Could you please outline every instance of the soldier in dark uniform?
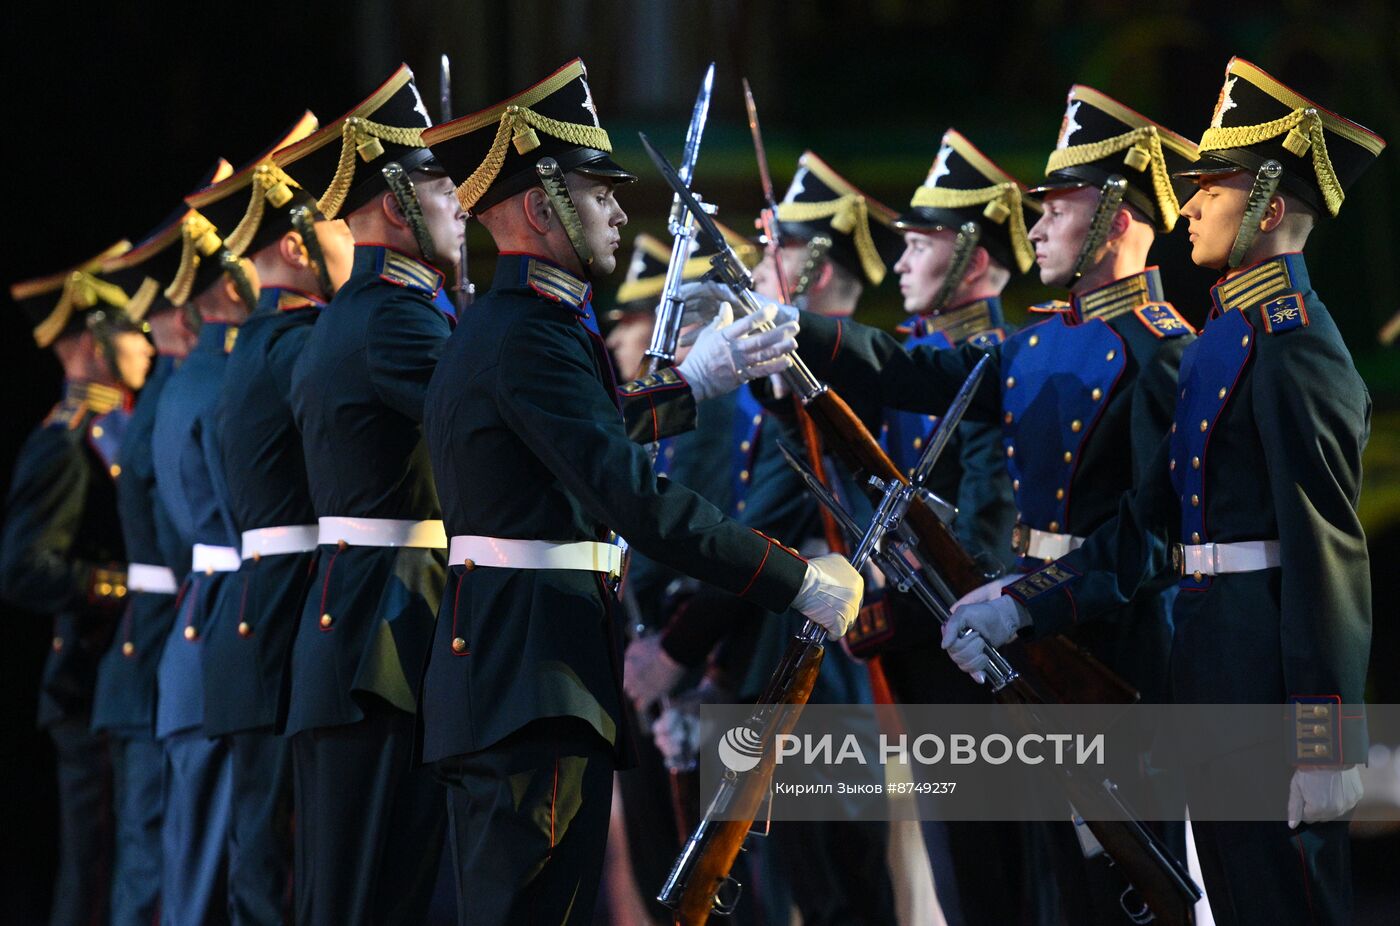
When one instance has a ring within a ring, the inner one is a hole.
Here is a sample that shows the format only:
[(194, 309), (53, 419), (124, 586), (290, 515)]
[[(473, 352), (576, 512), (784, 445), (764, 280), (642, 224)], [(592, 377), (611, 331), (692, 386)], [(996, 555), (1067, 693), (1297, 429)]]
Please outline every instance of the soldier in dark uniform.
[(293, 640), (285, 733), (292, 738), (296, 814), (294, 873), (297, 922), (312, 924), (422, 922), (438, 871), (445, 814), (441, 790), (414, 758), (414, 727), (420, 678), (443, 581), (446, 540), (420, 425), (427, 382), (450, 330), (449, 304), (442, 294), (445, 273), (451, 274), (465, 224), (450, 182), (420, 138), (430, 122), (409, 69), (402, 65), (382, 86), (343, 116), (278, 157), (289, 175), (305, 190), (316, 193), (322, 218), (344, 218), (356, 242), (350, 276), (306, 337), (290, 374), (290, 406), (301, 440), (310, 504), (318, 522), (314, 568)]
[(177, 614), (160, 659), (157, 734), (164, 740), (166, 759), (162, 917), (168, 923), (224, 922), (229, 914), (227, 878), (232, 766), (227, 741), (207, 736), (201, 650), (222, 588), (239, 565), (238, 542), (217, 434), (216, 402), (240, 325), (252, 308), (248, 265), (227, 252), (225, 241), (237, 231), (217, 209), (225, 184), (253, 174), (271, 152), (311, 131), (315, 120), (305, 117), (232, 177), (186, 196), (191, 211), (181, 225), (181, 262), (164, 294), (201, 325), (196, 346), (168, 380), (157, 408), (153, 440), (157, 492), (180, 537), (190, 551), (190, 571), (180, 587)]
[[(352, 246), (344, 222), (317, 222), (316, 200), (279, 167), (271, 154), (202, 194), (198, 208), (217, 228), (232, 229), (224, 238), (220, 260), (239, 260), (240, 284), (256, 307), (240, 328), (237, 344), (230, 354), (213, 418), (233, 524), (240, 534), (241, 566), (225, 581), (211, 612), (203, 646), (204, 735), (228, 739), (231, 765), (231, 808), (229, 838), (229, 911), (233, 923), (291, 921), (288, 887), (292, 861), (291, 742), (275, 733), (285, 712), (286, 673), (297, 616), (304, 600), (316, 541), (316, 527), (307, 488), (300, 436), (292, 419), (289, 400), (291, 369), (324, 301), (332, 295), (333, 273), (342, 283), (349, 270)], [(295, 141), (317, 128), (309, 112), (293, 135)]]
[(127, 595), (126, 560), (118, 518), (115, 481), (120, 472), (118, 460), (133, 404), (133, 394), (146, 380), (152, 351), (136, 320), (125, 314), (129, 301), (124, 290), (97, 275), (104, 262), (131, 247), (125, 241), (69, 271), (16, 284), (10, 294), (33, 321), (36, 345), (53, 349), (65, 371), (65, 397), (23, 444), (12, 476), (0, 549), (0, 591), (9, 602), (53, 615), (54, 642), (43, 672), (38, 722), (50, 735), (56, 750), (60, 818), (58, 868), (49, 923), (84, 924), (105, 920), (108, 914), (110, 857), (112, 848), (111, 771), (106, 735), (90, 729), (97, 662), (112, 636)]
[[(183, 546), (156, 493), (152, 435), (158, 400), (176, 365), (192, 348), (195, 339), (183, 316), (160, 294), (179, 263), (181, 228), (189, 208), (183, 203), (132, 249), (103, 264), (102, 276), (130, 293), (126, 314), (144, 318), (158, 355), (127, 426), (118, 461), (117, 499), (126, 553), (128, 600), (113, 639), (98, 667), (92, 726), (107, 733), (112, 758), (116, 828), (116, 850), (113, 868), (111, 920), (114, 924), (150, 924), (157, 919), (160, 899), (163, 747), (155, 735), (157, 666), (174, 617), (178, 578), (189, 571), (189, 550)], [(201, 187), (233, 173), (230, 164), (220, 159), (200, 182)]]
[[(1372, 403), (1334, 322), (1312, 287), (1301, 249), (1316, 221), (1339, 212), (1347, 188), (1386, 145), (1376, 134), (1311, 102), (1246, 60), (1231, 60), (1193, 175), (1200, 189), (1181, 210), (1190, 223), (1194, 262), (1223, 271), (1203, 333), (1183, 355), (1173, 423), (1136, 492), (1078, 549), (1007, 587), (1003, 595), (958, 610), (947, 634), (969, 627), (994, 644), (1017, 632), (1050, 633), (1109, 612), (1164, 571), (1163, 540), (1169, 540), (1180, 593), (1175, 598), (1171, 693), (1176, 702), (1289, 704), (1300, 722), (1291, 766), (1281, 763), (1276, 773), (1250, 772), (1250, 787), (1275, 795), (1280, 817), (1272, 822), (1193, 821), (1193, 833), (1216, 923), (1352, 922), (1348, 814), (1362, 793), (1358, 770), (1367, 750), (1362, 690), (1369, 653), (1371, 614), (1369, 560), (1356, 508)], [(1204, 742), (1185, 772), (1187, 802), (1212, 792), (1221, 776), (1239, 774), (1228, 758), (1238, 743)], [(982, 669), (967, 645), (954, 645), (949, 652), (968, 672)]]
[[(1069, 287), (1071, 300), (1032, 307), (1045, 317), (988, 349), (971, 343), (955, 350), (921, 347), (907, 352), (896, 339), (872, 328), (803, 314), (800, 350), (816, 374), (857, 404), (873, 397), (887, 405), (920, 412), (941, 412), (978, 359), (990, 352), (993, 364), (966, 415), (968, 421), (1000, 422), (1002, 449), (1016, 504), (1017, 522), (1011, 538), (1019, 571), (1028, 571), (1076, 545), (1115, 510), (1118, 498), (1141, 478), (1170, 422), (1178, 363), (1192, 329), (1164, 298), (1158, 270), (1145, 264), (1156, 233), (1170, 231), (1178, 216), (1178, 202), (1169, 173), (1195, 160), (1195, 145), (1092, 88), (1073, 86), (1042, 187), (1044, 214), (1029, 231), (1043, 283)], [(1149, 702), (1165, 699), (1170, 625), (1160, 586), (1143, 589), (1130, 606), (1095, 626), (1072, 628), (1071, 637), (1132, 683)], [(1062, 870), (1055, 883), (1070, 919), (1121, 921), (1114, 874), (1081, 863), (1077, 841), (1067, 827), (1056, 825), (1052, 837), (1061, 846), (1054, 855)]]
[[(520, 94), (477, 114), (432, 129), (424, 136), (460, 183), (459, 198), (487, 226), (501, 251), (492, 290), (475, 304), (447, 345), (429, 391), (424, 424), (452, 541), (451, 569), (423, 686), (424, 755), (447, 786), (461, 923), (590, 922), (603, 858), (614, 768), (626, 759), (633, 726), (620, 685), (619, 613), (608, 581), (622, 557), (607, 539), (611, 527), (649, 557), (780, 611), (793, 604), (839, 636), (854, 613), (861, 581), (849, 564), (834, 555), (806, 561), (774, 540), (738, 525), (685, 487), (656, 477), (644, 450), (630, 439), (591, 306), (591, 279), (612, 271), (623, 214), (613, 188), (634, 178), (612, 160), (610, 139), (598, 121), (582, 61), (575, 60)], [(726, 328), (709, 326), (680, 366), (625, 388), (628, 396), (664, 400), (652, 422), (632, 433), (657, 438), (705, 398), (743, 380), (782, 369), (783, 358), (746, 363), (733, 343), (753, 324), (749, 318)], [(772, 353), (788, 347), (792, 329), (779, 328)]]

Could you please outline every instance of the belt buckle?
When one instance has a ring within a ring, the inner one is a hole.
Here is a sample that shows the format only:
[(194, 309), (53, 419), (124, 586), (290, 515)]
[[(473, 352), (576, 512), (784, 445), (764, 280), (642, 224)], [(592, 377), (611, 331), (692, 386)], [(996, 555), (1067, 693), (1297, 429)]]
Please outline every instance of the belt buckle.
[(1185, 565), (1184, 544), (1180, 543), (1175, 543), (1171, 545), (1171, 565), (1180, 578), (1185, 576)]
[(1023, 523), (1016, 523), (1013, 527), (1011, 534), (1011, 550), (1019, 556), (1023, 556), (1027, 555), (1029, 548), (1031, 531), (1029, 527)]

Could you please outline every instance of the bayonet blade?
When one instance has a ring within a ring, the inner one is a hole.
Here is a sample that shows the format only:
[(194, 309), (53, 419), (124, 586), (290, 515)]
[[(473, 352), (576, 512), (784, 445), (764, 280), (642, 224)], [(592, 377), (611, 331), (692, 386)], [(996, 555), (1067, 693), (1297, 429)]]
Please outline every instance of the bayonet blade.
[(742, 83), (749, 126), (755, 151), (764, 199), (770, 209), (776, 210), (775, 192), (768, 166), (765, 146), (763, 141), (755, 99), (747, 78), (743, 78)]
[(946, 447), (972, 400), (983, 378), (991, 356), (985, 354), (977, 363), (958, 391), (945, 413), (940, 419), (926, 447), (911, 474), (910, 481), (915, 488), (922, 487), (937, 460)]
[(712, 61), (707, 69), (693, 107), (692, 114), (687, 130), (679, 174), (688, 188), (693, 180), (694, 171), (707, 118), (712, 92), (716, 64)]
[(844, 508), (834, 494), (823, 483), (807, 462), (784, 442), (779, 440), (778, 446), (786, 461), (798, 474), (809, 490), (824, 508), (828, 510), (851, 541), (858, 540), (863, 532), (852, 516)]
[(450, 67), (450, 60), (447, 54), (443, 53), (440, 58), (440, 122), (445, 123), (452, 120), (452, 97)]

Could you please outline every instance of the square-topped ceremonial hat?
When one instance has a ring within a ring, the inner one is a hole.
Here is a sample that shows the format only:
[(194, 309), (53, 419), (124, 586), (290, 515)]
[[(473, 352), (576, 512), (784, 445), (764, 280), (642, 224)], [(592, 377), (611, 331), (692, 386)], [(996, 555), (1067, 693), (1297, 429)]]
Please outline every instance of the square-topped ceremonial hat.
[(1171, 178), (1197, 160), (1197, 145), (1091, 87), (1076, 85), (1070, 89), (1056, 147), (1048, 158), (1045, 181), (1027, 192), (1034, 193), (1088, 186), (1101, 187), (1114, 175), (1127, 180), (1125, 199), (1146, 214), (1160, 231), (1171, 231), (1179, 215), (1180, 201)]
[(398, 163), (406, 172), (441, 170), (424, 144), (421, 133), (432, 123), (408, 65), (401, 65), (379, 88), (341, 117), (323, 126), (312, 135), (277, 152), (272, 161), (315, 197), (322, 217), (329, 220), (354, 211), (389, 190), (381, 170), (390, 163)]
[[(121, 287), (128, 293), (130, 300), (125, 311), (133, 320), (143, 319), (177, 273), (181, 263), (182, 249), (174, 246), (182, 242), (183, 222), (193, 212), (182, 199), (181, 203), (164, 218), (131, 249), (104, 262), (100, 269), (101, 276)], [(220, 157), (193, 187), (197, 192), (234, 174), (230, 162)]]
[(777, 209), (780, 234), (811, 242), (817, 236), (831, 240), (829, 256), (852, 273), (877, 286), (902, 253), (903, 237), (895, 230), (896, 212), (862, 192), (810, 150), (800, 155), (797, 171)]
[(260, 231), (265, 232), (261, 243), (266, 243), (269, 234), (281, 234), (289, 230), (284, 223), (279, 230), (276, 223), (262, 223), (261, 218), (268, 200), (290, 205), (298, 186), (270, 160), (274, 152), (311, 134), (317, 127), (316, 117), (308, 111), (259, 155), (231, 175), (187, 196), (184, 200), (191, 211), (182, 220), (182, 246), (179, 265), (164, 294), (175, 306), (180, 306), (213, 283), (222, 271), (222, 263), (214, 256), (222, 249), (236, 257), (244, 255)]
[(1026, 196), (1024, 186), (975, 147), (960, 132), (950, 128), (944, 133), (940, 148), (925, 181), (914, 193), (909, 210), (896, 221), (895, 227), (902, 230), (956, 229), (968, 221), (977, 223), (981, 231), (980, 242), (1003, 267), (1026, 272), (1034, 261), (1034, 251), (1026, 231), (1039, 211), (1038, 205)]
[[(671, 246), (647, 233), (639, 233), (634, 240), (633, 252), (625, 280), (617, 292), (617, 302), (624, 305), (645, 300), (655, 300), (663, 289), (671, 253)], [(762, 254), (757, 245), (722, 223), (715, 222), (730, 246), (746, 267), (753, 268), (758, 262)], [(699, 279), (713, 267), (709, 259), (713, 252), (692, 239), (692, 250), (682, 269), (682, 279), (687, 281)], [(654, 308), (654, 301), (646, 303), (647, 308)]]
[(1179, 177), (1257, 170), (1267, 160), (1277, 161), (1283, 169), (1279, 184), (1315, 209), (1335, 216), (1339, 212), (1346, 190), (1387, 145), (1384, 139), (1367, 129), (1303, 97), (1249, 61), (1237, 57), (1230, 60), (1210, 124), (1201, 138), (1199, 164), (1178, 173)]
[(536, 163), (547, 156), (555, 160), (563, 172), (576, 171), (621, 183), (637, 179), (613, 160), (610, 138), (602, 127), (587, 80), (587, 70), (582, 60), (576, 58), (524, 91), (479, 112), (439, 125), (424, 133), (424, 139), (457, 185), (458, 200), (465, 211), (478, 213), (539, 183)]
[(102, 307), (123, 311), (128, 303), (127, 294), (119, 286), (100, 278), (97, 274), (105, 262), (130, 250), (130, 241), (122, 240), (75, 266), (60, 272), (16, 283), (10, 289), (11, 296), (33, 325), (33, 337), (39, 347), (46, 348), (65, 335), (81, 332), (87, 325), (91, 311), (102, 311)]

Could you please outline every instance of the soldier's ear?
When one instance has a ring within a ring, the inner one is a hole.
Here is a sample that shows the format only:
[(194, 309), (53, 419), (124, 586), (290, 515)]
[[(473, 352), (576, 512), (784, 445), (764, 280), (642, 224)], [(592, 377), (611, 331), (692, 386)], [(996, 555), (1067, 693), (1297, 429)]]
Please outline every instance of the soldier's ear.
[(392, 227), (402, 229), (408, 228), (408, 222), (402, 211), (396, 196), (391, 192), (385, 192), (381, 197), (380, 205), (384, 215)]
[(986, 275), (988, 268), (992, 265), (989, 253), (984, 246), (979, 246), (974, 249), (963, 278), (964, 281), (977, 281)]
[(286, 263), (294, 268), (303, 269), (310, 266), (310, 258), (301, 235), (295, 231), (289, 231), (278, 240), (278, 256)]
[(521, 206), (526, 221), (534, 232), (541, 235), (547, 234), (554, 219), (553, 207), (543, 189), (538, 187), (529, 188), (522, 199)]
[(1276, 193), (1272, 198), (1260, 222), (1260, 230), (1265, 233), (1274, 231), (1282, 224), (1285, 218), (1290, 212), (1290, 203), (1281, 195)]

